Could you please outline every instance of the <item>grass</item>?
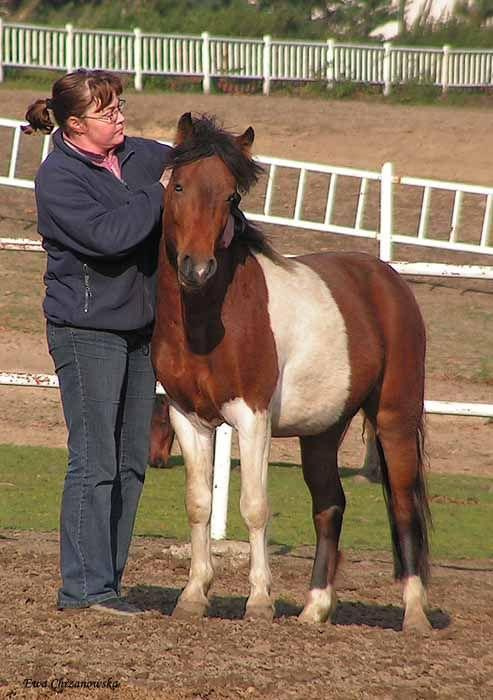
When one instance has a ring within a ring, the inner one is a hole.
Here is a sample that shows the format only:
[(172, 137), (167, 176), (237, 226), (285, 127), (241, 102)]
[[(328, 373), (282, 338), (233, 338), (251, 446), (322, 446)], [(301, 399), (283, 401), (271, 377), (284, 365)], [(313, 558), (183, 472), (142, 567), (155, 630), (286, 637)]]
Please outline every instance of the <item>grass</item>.
[[(4, 445), (0, 448), (0, 528), (39, 531), (57, 530), (60, 497), (65, 472), (66, 452), (61, 449), (19, 447)], [(435, 528), (432, 534), (432, 555), (437, 558), (483, 558), (492, 556), (489, 534), (493, 517), (493, 479), (464, 476), (432, 475), (428, 484)], [(270, 465), (269, 490), (272, 514), (269, 535), (270, 542), (289, 548), (314, 543), (310, 500), (297, 464), (281, 463)], [(175, 457), (175, 467), (170, 470), (149, 470), (136, 525), (136, 534), (188, 540), (188, 528), (184, 506), (185, 475), (181, 460)], [(343, 470), (342, 477), (348, 503), (344, 523), (342, 547), (372, 550), (390, 549), (389, 529), (380, 486), (356, 483), (350, 470)], [(230, 506), (228, 520), (228, 539), (247, 540), (247, 533), (238, 509), (240, 483), (238, 469), (233, 469), (231, 477)]]

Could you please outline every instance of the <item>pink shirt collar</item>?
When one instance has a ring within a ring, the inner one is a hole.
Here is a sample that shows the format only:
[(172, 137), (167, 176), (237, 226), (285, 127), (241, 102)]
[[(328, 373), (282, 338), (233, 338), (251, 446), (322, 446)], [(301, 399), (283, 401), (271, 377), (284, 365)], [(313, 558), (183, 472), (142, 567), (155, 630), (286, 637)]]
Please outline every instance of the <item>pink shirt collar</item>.
[(90, 160), (95, 164), (108, 170), (114, 174), (117, 178), (121, 180), (121, 167), (118, 159), (115, 153), (115, 149), (113, 149), (105, 155), (92, 152), (81, 148), (75, 144), (63, 133), (63, 140), (74, 150)]

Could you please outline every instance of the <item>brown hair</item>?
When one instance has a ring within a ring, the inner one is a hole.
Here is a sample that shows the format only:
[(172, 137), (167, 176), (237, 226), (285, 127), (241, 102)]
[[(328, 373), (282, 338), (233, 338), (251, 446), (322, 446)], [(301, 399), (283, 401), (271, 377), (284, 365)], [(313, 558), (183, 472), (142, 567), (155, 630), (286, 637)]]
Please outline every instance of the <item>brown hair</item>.
[[(28, 107), (25, 117), (29, 125), (23, 129), (27, 134), (38, 130), (47, 134), (52, 132), (55, 127), (55, 122), (65, 131), (68, 118), (72, 116), (82, 118), (90, 104), (95, 103), (98, 110), (102, 110), (110, 104), (115, 95), (120, 95), (123, 89), (121, 80), (118, 76), (108, 71), (79, 69), (64, 76), (52, 85), (52, 98), (38, 99)], [(50, 116), (50, 109), (55, 121)]]

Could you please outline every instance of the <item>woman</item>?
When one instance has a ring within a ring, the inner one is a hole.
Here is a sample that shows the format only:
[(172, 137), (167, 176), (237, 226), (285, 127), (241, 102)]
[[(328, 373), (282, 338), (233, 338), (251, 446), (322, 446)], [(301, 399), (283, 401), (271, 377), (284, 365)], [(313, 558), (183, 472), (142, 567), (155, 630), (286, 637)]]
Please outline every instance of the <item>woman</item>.
[(53, 135), (53, 150), (38, 170), (35, 189), (38, 213), (38, 228), (48, 255), (45, 278), (46, 294), (43, 307), (47, 322), (48, 347), (57, 371), (68, 434), (69, 458), (62, 499), (60, 532), (62, 585), (58, 597), (58, 609), (90, 608), (114, 614), (129, 615), (141, 612), (121, 597), (121, 583), (147, 463), (149, 431), (155, 391), (155, 378), (150, 360), (149, 345), (154, 315), (155, 278), (166, 171), (170, 148), (148, 139), (125, 137), (121, 80), (116, 75), (103, 71), (77, 70), (54, 82), (51, 98), (36, 101), (27, 110), (28, 132), (35, 130), (50, 133), (55, 127), (51, 114), (60, 128)]

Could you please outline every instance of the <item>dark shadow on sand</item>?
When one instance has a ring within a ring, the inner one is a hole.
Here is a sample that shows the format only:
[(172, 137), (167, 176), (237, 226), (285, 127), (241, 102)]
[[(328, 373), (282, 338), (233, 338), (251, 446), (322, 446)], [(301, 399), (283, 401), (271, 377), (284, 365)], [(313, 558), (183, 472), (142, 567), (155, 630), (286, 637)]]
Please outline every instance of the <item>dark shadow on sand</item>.
[(160, 612), (169, 617), (172, 613), (182, 589), (180, 588), (172, 588), (155, 586), (139, 585), (129, 589), (127, 596), (128, 601), (145, 611), (155, 611)]
[[(127, 597), (128, 601), (145, 611), (157, 611), (166, 616), (171, 616), (182, 589), (153, 586), (139, 585), (131, 588), (128, 592)], [(211, 596), (208, 617), (213, 618), (235, 620), (241, 620), (244, 616), (247, 598), (243, 596)], [(282, 600), (275, 602), (275, 618), (297, 616), (301, 611), (301, 607)]]
[[(340, 601), (333, 617), (333, 624), (340, 626), (349, 626), (354, 625), (401, 631), (403, 622), (404, 612), (402, 607), (393, 605), (382, 605)], [(434, 630), (445, 629), (451, 624), (451, 619), (447, 612), (439, 609), (433, 609), (428, 614), (428, 618)]]
[[(403, 617), (403, 608), (395, 605), (382, 605), (343, 601), (339, 602), (331, 623), (337, 626), (363, 626), (383, 629), (402, 630)], [(135, 586), (128, 592), (128, 601), (147, 611), (155, 611), (160, 612), (165, 616), (171, 616), (182, 589), (153, 586)], [(242, 620), (245, 614), (246, 596), (211, 596), (208, 618), (228, 620)], [(302, 606), (280, 599), (275, 601), (275, 619), (286, 618), (296, 618), (301, 612)], [(428, 617), (434, 630), (446, 629), (451, 623), (451, 619), (448, 613), (440, 609), (434, 609), (429, 612)]]

